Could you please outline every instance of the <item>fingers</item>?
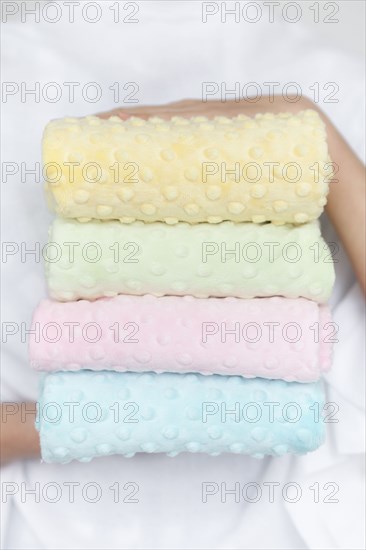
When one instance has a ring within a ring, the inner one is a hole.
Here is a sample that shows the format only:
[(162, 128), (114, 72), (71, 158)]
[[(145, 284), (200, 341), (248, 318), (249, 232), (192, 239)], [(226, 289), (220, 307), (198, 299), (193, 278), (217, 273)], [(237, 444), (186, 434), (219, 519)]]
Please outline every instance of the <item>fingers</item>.
[(318, 109), (311, 101), (306, 98), (289, 97), (285, 98), (281, 96), (266, 96), (258, 98), (224, 101), (204, 101), (197, 99), (188, 99), (161, 105), (156, 105), (125, 107), (120, 107), (110, 111), (96, 115), (104, 119), (116, 116), (123, 120), (133, 117), (138, 117), (143, 119), (147, 119), (153, 117), (157, 117), (167, 120), (175, 116), (179, 116), (189, 118), (195, 116), (205, 116), (209, 118), (220, 116), (234, 117), (243, 114), (249, 116), (254, 116), (258, 113), (276, 113), (286, 112), (295, 113), (305, 109)]

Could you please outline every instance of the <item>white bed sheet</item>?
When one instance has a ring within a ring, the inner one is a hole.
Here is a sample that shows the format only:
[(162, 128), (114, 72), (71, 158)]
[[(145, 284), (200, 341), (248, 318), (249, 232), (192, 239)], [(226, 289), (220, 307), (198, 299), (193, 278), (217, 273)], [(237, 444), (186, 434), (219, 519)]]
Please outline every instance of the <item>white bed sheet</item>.
[[(2, 549), (198, 548), (297, 549), (363, 548), (364, 420), (364, 300), (341, 247), (336, 266), (337, 280), (332, 299), (334, 318), (341, 328), (333, 369), (327, 377), (328, 400), (339, 404), (338, 424), (329, 424), (326, 445), (307, 457), (258, 460), (230, 455), (217, 457), (182, 455), (174, 459), (161, 456), (143, 455), (130, 459), (111, 457), (94, 461), (90, 464), (46, 465), (33, 461), (8, 465), (2, 469), (2, 482), (24, 483), (27, 490), (35, 484), (58, 483), (63, 490), (59, 503), (35, 502), (31, 496), (22, 501), (21, 491), (2, 505)], [(13, 22), (3, 27), (3, 81), (34, 82), (98, 81), (105, 91), (114, 81), (139, 83), (141, 103), (161, 103), (188, 97), (200, 97), (201, 81), (236, 82), (297, 81), (306, 89), (315, 82), (335, 81), (340, 85), (339, 102), (322, 106), (361, 156), (363, 151), (364, 89), (362, 62), (343, 53), (317, 44), (321, 39), (314, 26), (311, 32), (300, 24), (222, 24), (217, 20), (205, 25), (200, 20), (200, 2), (143, 2), (140, 11), (140, 24), (114, 26), (106, 17), (93, 26), (76, 20), (74, 24), (36, 24)], [(78, 98), (74, 103), (20, 102), (11, 98), (3, 107), (3, 161), (39, 162), (42, 130), (49, 119), (70, 115), (80, 116), (114, 107), (108, 91), (99, 104), (87, 104)], [(45, 242), (51, 217), (44, 203), (41, 184), (22, 183), (14, 177), (2, 187), (2, 241)], [(30, 322), (32, 311), (45, 292), (43, 265), (30, 260), (23, 264), (17, 255), (3, 265), (3, 321)], [(237, 502), (230, 495), (226, 504), (213, 497), (205, 504), (201, 501), (201, 484), (205, 481), (228, 484), (256, 482), (297, 483), (303, 494), (298, 502), (290, 503), (279, 497), (270, 503), (264, 485), (262, 498), (257, 503)], [(29, 369), (26, 345), (12, 337), (2, 353), (2, 400), (37, 399), (37, 376)], [(94, 504), (85, 502), (77, 491), (74, 503), (68, 503), (65, 481), (82, 483), (97, 482), (102, 490), (102, 499)], [(110, 486), (116, 481), (139, 483), (138, 504), (114, 503)], [(332, 491), (323, 487), (327, 482), (339, 485), (338, 503), (314, 503), (313, 483), (319, 483), (321, 500)], [(324, 218), (324, 232), (329, 241), (337, 240), (334, 231)]]

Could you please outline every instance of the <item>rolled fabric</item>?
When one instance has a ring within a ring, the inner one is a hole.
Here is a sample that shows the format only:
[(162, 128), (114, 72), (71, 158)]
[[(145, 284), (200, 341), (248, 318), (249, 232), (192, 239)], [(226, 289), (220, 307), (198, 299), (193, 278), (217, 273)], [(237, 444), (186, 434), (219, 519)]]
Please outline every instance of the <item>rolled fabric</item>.
[(124, 120), (114, 116), (105, 121), (97, 117), (69, 118), (51, 121), (45, 129), (43, 141), (44, 172), (47, 180), (46, 188), (50, 206), (60, 216), (85, 221), (91, 219), (120, 219), (124, 224), (139, 220), (146, 222), (161, 221), (172, 224), (182, 221), (190, 223), (204, 222), (217, 223), (224, 220), (285, 223), (304, 223), (319, 217), (326, 202), (330, 172), (330, 168), (325, 125), (315, 111), (308, 110), (295, 114), (258, 114), (253, 119), (242, 114), (234, 118), (218, 117), (210, 120), (205, 117), (161, 119), (153, 118), (146, 120), (134, 117)]
[(277, 297), (247, 300), (230, 298), (156, 297), (148, 295), (138, 297), (121, 295), (113, 298), (103, 298), (94, 302), (83, 301), (63, 303), (46, 300), (42, 301), (34, 314), (30, 347), (31, 367), (47, 371), (88, 369), (97, 370), (175, 372), (198, 372), (204, 374), (227, 374), (307, 382), (319, 379), (322, 372), (330, 367), (333, 336), (335, 332), (328, 308), (302, 298), (294, 300)]
[(288, 225), (276, 227), (271, 224), (261, 224), (224, 222), (218, 225), (181, 223), (171, 226), (158, 222), (151, 224), (137, 222), (128, 225), (113, 221), (105, 222), (95, 221), (83, 224), (73, 220), (56, 219), (50, 228), (48, 248), (46, 254), (46, 272), (50, 296), (56, 300), (67, 301), (82, 299), (92, 299), (119, 294), (190, 295), (202, 298), (231, 296), (243, 298), (263, 297), (277, 295), (293, 298), (304, 297), (320, 303), (326, 302), (330, 295), (334, 281), (334, 269), (330, 251), (322, 238), (318, 221), (311, 222), (303, 226)]
[(147, 374), (103, 372), (99, 374), (84, 371), (77, 373), (58, 373), (45, 376), (38, 405), (38, 427), (40, 434), (42, 457), (44, 461), (66, 463), (75, 459), (85, 463), (98, 456), (120, 454), (131, 458), (136, 452), (167, 453), (172, 457), (182, 452), (203, 452), (217, 455), (225, 452), (246, 454), (261, 458), (265, 455), (281, 456), (287, 453), (303, 454), (316, 449), (324, 440), (324, 424), (321, 417), (324, 404), (324, 392), (321, 382), (306, 385), (260, 379), (246, 380), (241, 377), (235, 377), (165, 374)]

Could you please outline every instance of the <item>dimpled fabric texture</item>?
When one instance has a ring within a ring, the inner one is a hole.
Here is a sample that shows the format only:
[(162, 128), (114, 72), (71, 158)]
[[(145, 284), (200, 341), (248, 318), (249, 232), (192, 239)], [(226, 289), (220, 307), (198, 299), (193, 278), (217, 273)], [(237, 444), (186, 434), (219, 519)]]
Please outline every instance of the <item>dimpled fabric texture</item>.
[(146, 222), (161, 221), (172, 224), (182, 221), (193, 223), (203, 222), (216, 223), (227, 220), (242, 222), (304, 223), (319, 217), (326, 202), (330, 175), (325, 125), (315, 111), (307, 110), (296, 114), (258, 114), (253, 119), (242, 114), (235, 118), (217, 117), (211, 120), (204, 117), (185, 118), (173, 117), (170, 121), (152, 117), (148, 121), (133, 117), (123, 122), (118, 116), (105, 120), (96, 117), (70, 118), (51, 121), (45, 129), (43, 143), (43, 158), (47, 181), (46, 188), (50, 207), (60, 216), (85, 221), (92, 219), (120, 219), (124, 224), (139, 220)]
[(48, 371), (90, 369), (97, 370), (175, 372), (199, 372), (205, 374), (228, 374), (306, 382), (317, 380), (323, 370), (327, 370), (331, 365), (332, 336), (334, 332), (328, 308), (305, 299), (289, 299), (277, 297), (247, 300), (232, 298), (155, 297), (148, 295), (138, 297), (121, 295), (113, 298), (102, 298), (94, 302), (83, 301), (63, 303), (46, 300), (41, 302), (34, 315), (32, 327), (35, 333), (30, 340), (30, 358), (32, 368)]
[[(204, 223), (193, 225), (181, 222), (173, 226), (158, 222), (147, 224), (136, 222), (127, 225), (116, 221), (105, 222), (93, 221), (82, 224), (76, 221), (58, 218), (51, 225), (46, 258), (46, 272), (50, 297), (62, 301), (82, 299), (92, 300), (105, 296), (113, 296), (117, 294), (192, 295), (200, 298), (233, 296), (241, 298), (263, 297), (277, 295), (293, 298), (301, 296), (323, 304), (328, 299), (334, 282), (334, 269), (331, 254), (321, 235), (318, 221), (299, 226), (287, 225), (276, 227), (272, 224), (263, 224), (224, 222), (217, 225)], [(76, 243), (73, 248), (69, 243)]]
[(38, 427), (40, 434), (43, 461), (66, 463), (74, 459), (88, 463), (93, 457), (119, 454), (130, 457), (139, 452), (164, 453), (174, 456), (181, 452), (204, 452), (216, 455), (225, 452), (248, 454), (260, 458), (266, 455), (281, 456), (287, 452), (302, 454), (316, 449), (324, 440), (324, 424), (320, 415), (324, 405), (324, 391), (321, 383), (301, 384), (259, 379), (247, 380), (241, 377), (234, 377), (166, 374), (147, 374), (102, 372), (81, 371), (77, 373), (61, 373), (45, 375), (39, 402)]

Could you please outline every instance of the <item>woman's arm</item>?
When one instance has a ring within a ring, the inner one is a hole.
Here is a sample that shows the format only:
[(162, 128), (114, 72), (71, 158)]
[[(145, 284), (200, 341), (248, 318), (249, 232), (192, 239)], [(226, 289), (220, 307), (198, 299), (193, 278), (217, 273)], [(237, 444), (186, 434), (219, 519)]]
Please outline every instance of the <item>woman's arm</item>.
[(366, 206), (365, 185), (365, 168), (352, 150), (330, 121), (326, 119), (330, 153), (332, 160), (338, 165), (339, 170), (335, 177), (337, 181), (331, 185), (326, 210), (340, 238), (352, 264), (356, 275), (363, 290), (366, 294), (365, 253), (366, 244), (365, 239), (366, 230), (365, 223)]
[(32, 458), (40, 456), (40, 450), (39, 435), (35, 427), (36, 407), (36, 403), (8, 403), (1, 403), (0, 445), (0, 462), (3, 464), (16, 459), (25, 458)]

